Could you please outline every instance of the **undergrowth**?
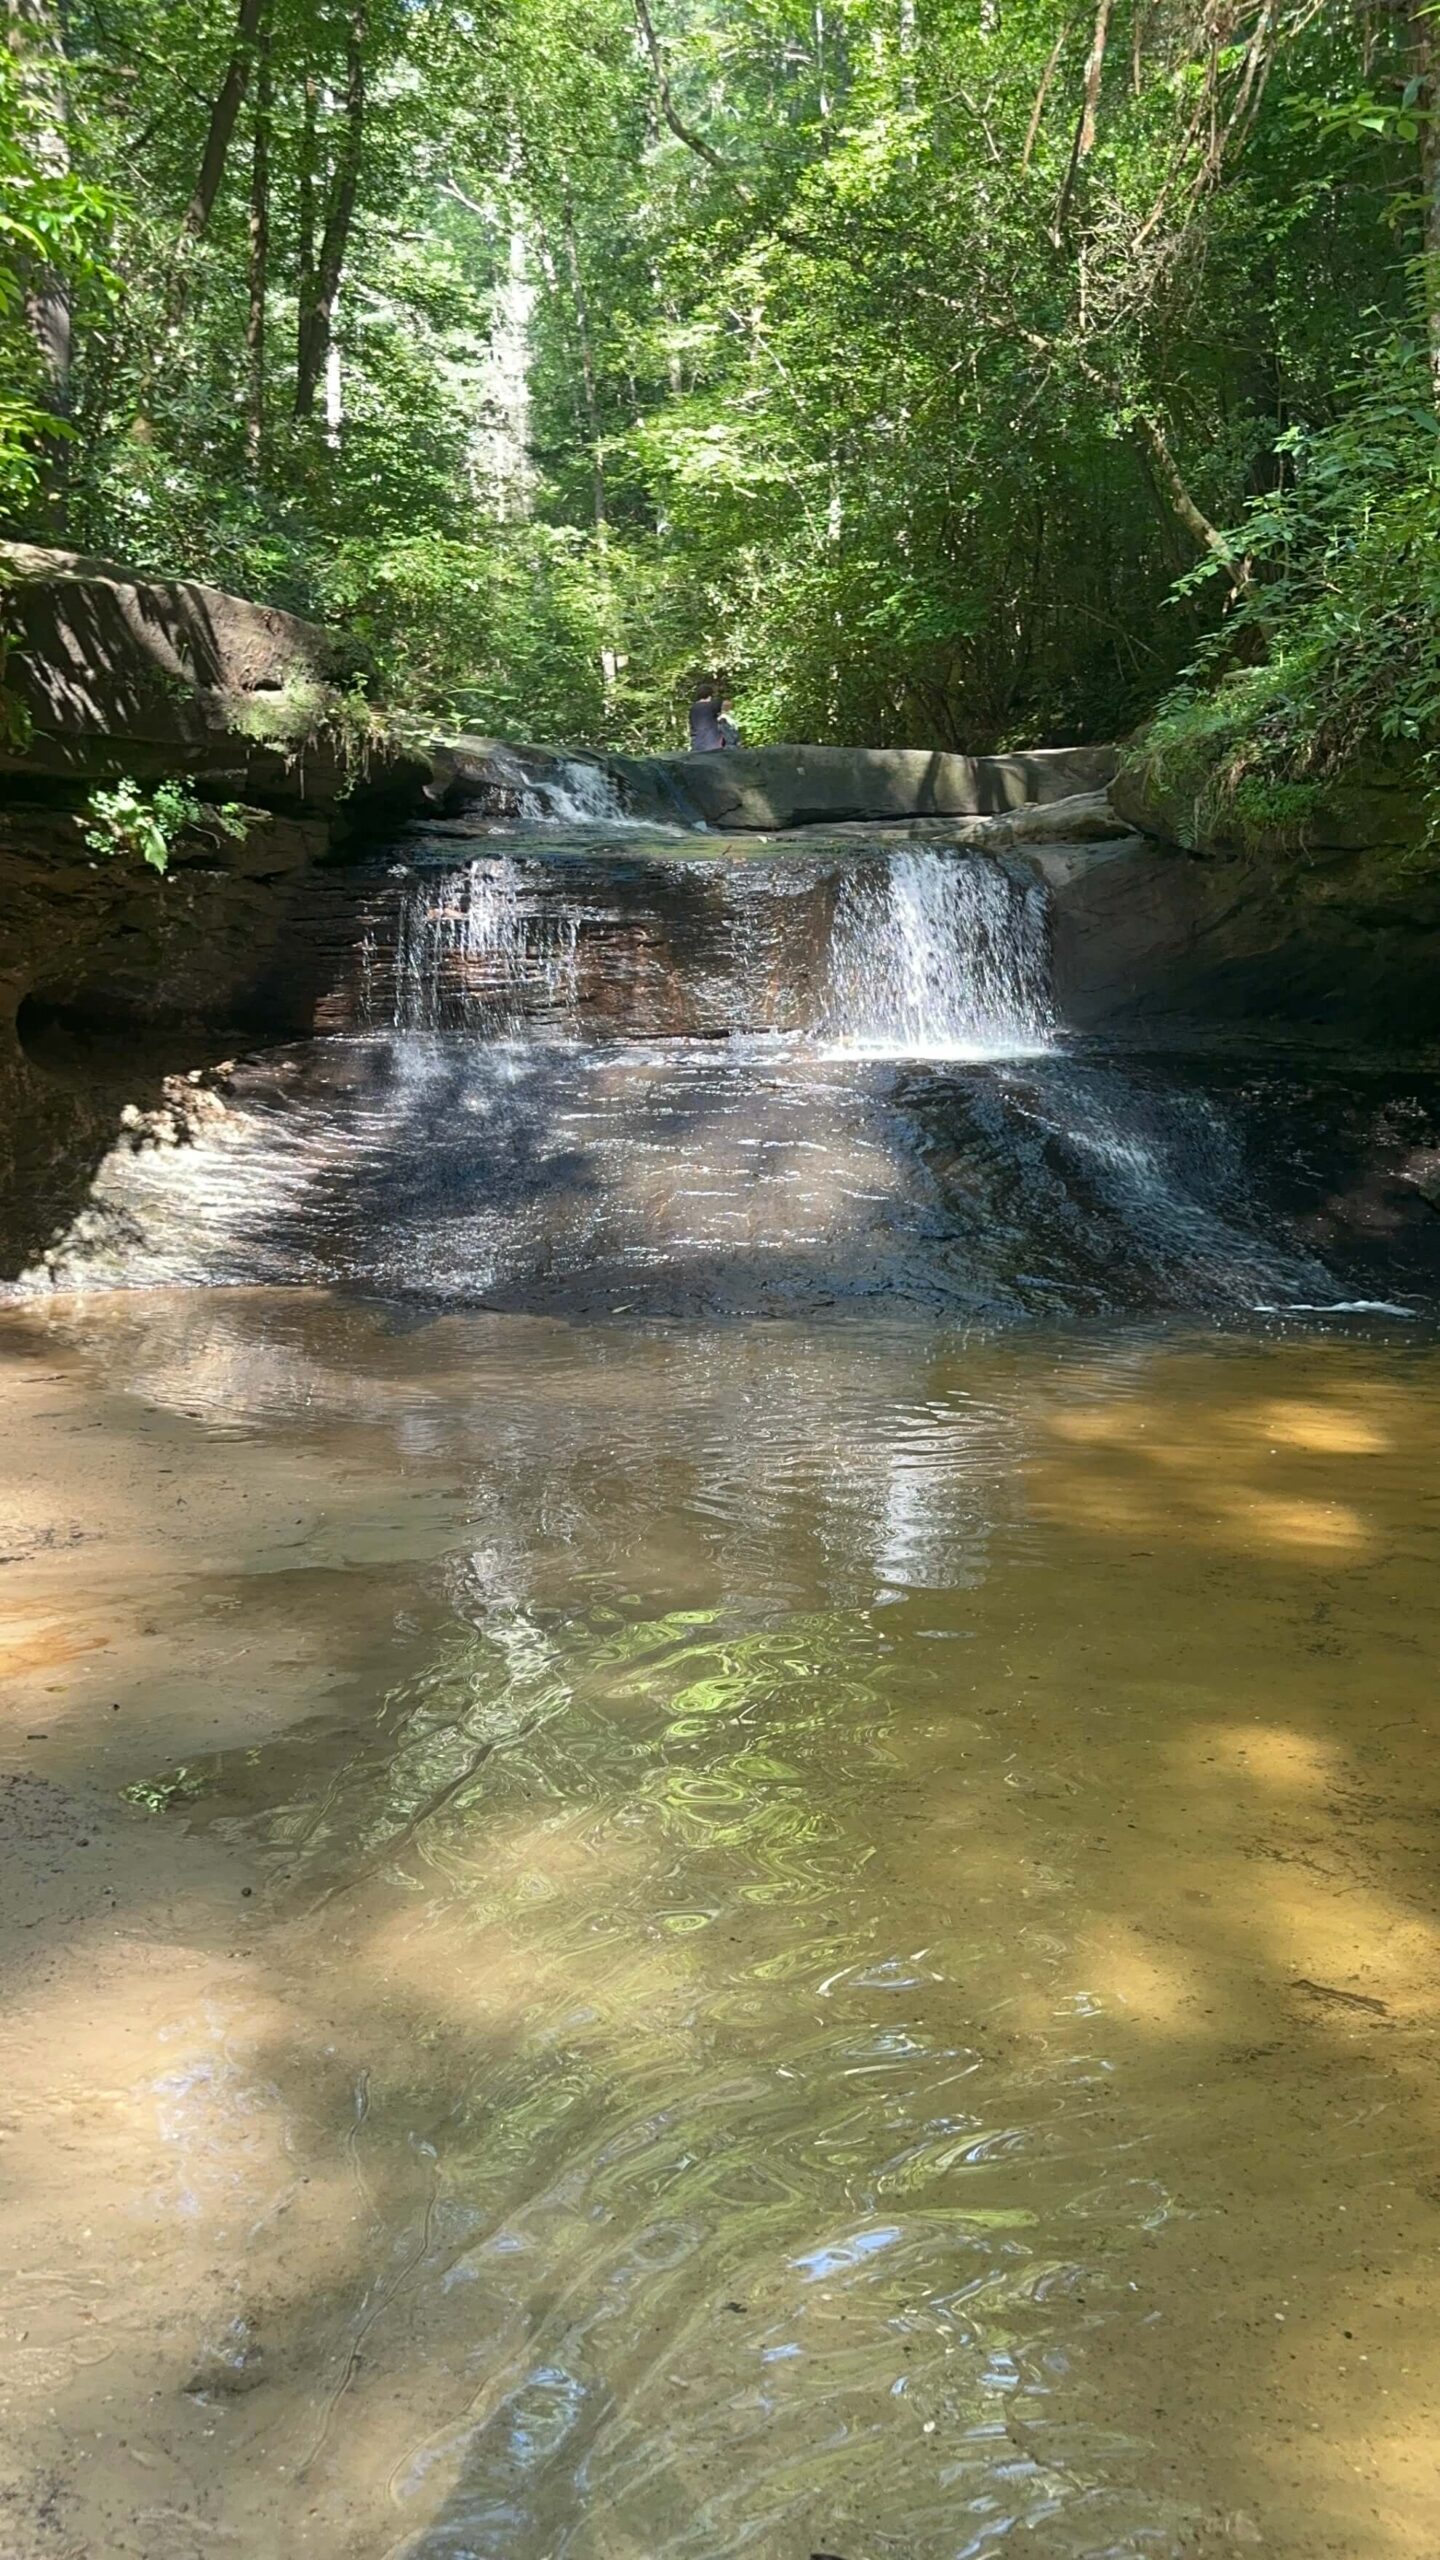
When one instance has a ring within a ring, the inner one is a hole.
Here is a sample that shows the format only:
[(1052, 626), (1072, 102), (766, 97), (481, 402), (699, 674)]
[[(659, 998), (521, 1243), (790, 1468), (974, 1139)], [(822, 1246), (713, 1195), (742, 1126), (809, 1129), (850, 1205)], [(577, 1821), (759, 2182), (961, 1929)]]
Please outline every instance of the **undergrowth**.
[[(1145, 764), (1156, 786), (1187, 808), (1191, 834), (1280, 837), (1301, 851), (1332, 790), (1349, 776), (1377, 767), (1411, 776), (1424, 809), (1426, 846), (1440, 837), (1440, 427), (1421, 348), (1392, 340), (1351, 387), (1344, 416), (1318, 429), (1295, 428), (1280, 441), (1285, 484), (1254, 503), (1230, 540), (1249, 570), (1246, 585), (1182, 683), (1166, 699), (1144, 737)], [(1224, 571), (1213, 559), (1183, 583), (1182, 591)]]

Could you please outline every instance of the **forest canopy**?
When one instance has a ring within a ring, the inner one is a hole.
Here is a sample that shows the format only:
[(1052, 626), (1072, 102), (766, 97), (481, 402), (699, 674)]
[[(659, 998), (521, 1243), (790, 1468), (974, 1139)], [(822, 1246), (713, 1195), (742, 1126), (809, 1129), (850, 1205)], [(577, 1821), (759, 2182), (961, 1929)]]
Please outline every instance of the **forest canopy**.
[(585, 0), (13, 0), (0, 72), (0, 483), (10, 530), (342, 620), (370, 646), (387, 697), (428, 720), (572, 742), (673, 746), (695, 672), (726, 669), (747, 735), (985, 748), (1118, 734), (1167, 703), (1172, 731), (1200, 719), (1278, 782), (1394, 738), (1433, 744), (1440, 695), (1440, 168), (1437, 9), (1359, 0)]

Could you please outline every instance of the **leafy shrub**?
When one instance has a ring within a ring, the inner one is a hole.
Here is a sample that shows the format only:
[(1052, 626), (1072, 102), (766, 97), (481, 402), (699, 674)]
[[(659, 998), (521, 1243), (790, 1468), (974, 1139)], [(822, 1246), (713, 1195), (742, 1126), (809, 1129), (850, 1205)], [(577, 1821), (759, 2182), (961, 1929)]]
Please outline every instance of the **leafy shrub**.
[[(1249, 586), (1146, 734), (1146, 759), (1162, 788), (1189, 794), (1200, 829), (1223, 816), (1300, 835), (1325, 785), (1369, 760), (1417, 765), (1433, 799), (1440, 786), (1440, 425), (1421, 348), (1393, 341), (1378, 350), (1365, 374), (1350, 386), (1344, 415), (1319, 429), (1296, 428), (1279, 441), (1288, 476), (1281, 490), (1256, 501), (1230, 538), (1252, 567)], [(1207, 563), (1183, 587), (1215, 575), (1219, 564)]]
[(184, 783), (167, 779), (148, 792), (133, 777), (124, 776), (112, 788), (93, 791), (80, 829), (86, 843), (97, 856), (141, 861), (162, 875), (167, 869), (175, 843), (187, 831), (210, 829), (232, 839), (245, 835), (248, 816), (239, 803), (203, 804)]

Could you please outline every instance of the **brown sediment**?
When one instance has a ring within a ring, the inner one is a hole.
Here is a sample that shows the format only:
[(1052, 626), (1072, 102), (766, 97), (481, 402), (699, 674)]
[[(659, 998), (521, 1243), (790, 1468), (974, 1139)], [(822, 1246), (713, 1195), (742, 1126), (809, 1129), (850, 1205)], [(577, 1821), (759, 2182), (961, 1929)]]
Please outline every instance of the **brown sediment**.
[(962, 1342), (923, 1325), (651, 1329), (458, 1315), (406, 1332), (316, 1295), (236, 1291), (98, 1299), (0, 1318), (1, 1993), (5, 2022), (0, 2545), (18, 2558), (506, 2553), (509, 2560), (837, 2550), (939, 2560), (986, 2517), (1009, 2517), (1052, 2560), (1109, 2549), (1333, 2560), (1426, 2560), (1440, 2542), (1433, 2454), (1440, 2389), (1433, 2100), (1440, 1979), (1435, 1660), (1440, 1358), (1425, 1344), (1104, 1334)]

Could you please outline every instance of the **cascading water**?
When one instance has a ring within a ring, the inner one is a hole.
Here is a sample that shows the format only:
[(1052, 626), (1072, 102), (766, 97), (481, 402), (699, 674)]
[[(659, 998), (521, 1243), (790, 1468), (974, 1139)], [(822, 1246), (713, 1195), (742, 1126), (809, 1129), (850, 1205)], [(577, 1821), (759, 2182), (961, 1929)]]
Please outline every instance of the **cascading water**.
[(1016, 881), (995, 861), (908, 849), (842, 881), (837, 906), (824, 1030), (840, 1055), (960, 1060), (1031, 1054), (1048, 1046), (1053, 1032), (1044, 898), (1039, 886)]
[[(857, 866), (787, 859), (769, 867), (677, 862), (649, 866), (685, 914), (685, 948), (666, 952), (669, 975), (685, 977), (689, 1026), (740, 1034), (782, 1028), (827, 1056), (964, 1061), (1033, 1055), (1050, 1045), (1053, 1027), (1043, 893), (992, 862), (924, 849)], [(591, 893), (591, 870), (565, 855), (496, 856), (441, 870), (420, 865), (407, 881), (395, 925), (393, 977), (388, 990), (371, 963), (366, 1020), (414, 1032), (470, 1027), (483, 1037), (514, 1036), (527, 1022), (583, 1030), (581, 950), (608, 929), (611, 943), (584, 975), (603, 989), (605, 1026), (613, 1032), (651, 1038), (658, 1029), (653, 928), (624, 941), (622, 908)], [(827, 945), (814, 949), (816, 913), (829, 914)], [(771, 999), (778, 983), (795, 1001), (778, 1009)]]
[(473, 1022), (497, 1037), (513, 1032), (525, 1018), (567, 1016), (573, 1008), (582, 913), (572, 904), (536, 901), (527, 869), (509, 857), (473, 860), (462, 869), (421, 873), (411, 881), (400, 904), (396, 933), (391, 1018), (395, 1029), (434, 1032), (456, 1022)]
[[(1271, 1139), (1269, 1087), (1235, 1087), (1215, 1103), (1187, 1071), (1099, 1060), (1054, 1036), (1044, 892), (1015, 865), (957, 847), (859, 836), (695, 852), (673, 835), (624, 839), (553, 816), (544, 824), (439, 826), (367, 878), (367, 935), (332, 1039), (241, 1069), (231, 1106), (188, 1147), (120, 1146), (109, 1155), (47, 1265), (65, 1279), (348, 1281), (388, 1294), (611, 1312), (779, 1311), (884, 1299), (995, 1320), (1067, 1310), (1333, 1302), (1341, 1295), (1261, 1166), (1293, 1163), (1296, 1146)], [(551, 796), (563, 759), (544, 759)]]
[(556, 826), (626, 828), (636, 824), (624, 809), (613, 780), (597, 762), (555, 755), (543, 761), (526, 760), (508, 748), (490, 750), (489, 768), (521, 824)]

